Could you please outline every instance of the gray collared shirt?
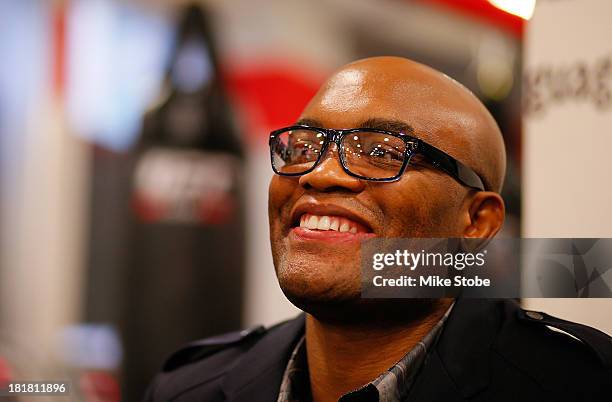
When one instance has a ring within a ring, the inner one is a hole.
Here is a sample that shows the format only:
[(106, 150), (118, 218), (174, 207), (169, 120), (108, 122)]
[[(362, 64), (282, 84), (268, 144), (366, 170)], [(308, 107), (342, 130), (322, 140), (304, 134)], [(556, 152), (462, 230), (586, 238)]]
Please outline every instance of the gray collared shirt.
[[(401, 401), (405, 399), (430, 349), (434, 345), (453, 307), (452, 304), (445, 314), (426, 336), (407, 353), (401, 360), (388, 370), (380, 375), (373, 381), (361, 387), (342, 396), (339, 401), (344, 402), (356, 400), (360, 401), (389, 402)], [(293, 351), (284, 373), (277, 402), (308, 402), (312, 400), (308, 373), (305, 336), (302, 336)]]

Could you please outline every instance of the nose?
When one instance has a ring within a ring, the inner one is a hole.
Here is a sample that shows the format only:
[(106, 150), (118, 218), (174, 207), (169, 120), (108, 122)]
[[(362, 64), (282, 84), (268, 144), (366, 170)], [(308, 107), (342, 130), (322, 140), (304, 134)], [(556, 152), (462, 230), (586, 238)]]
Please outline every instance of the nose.
[(343, 169), (340, 161), (336, 144), (331, 144), (323, 156), (320, 162), (313, 171), (303, 175), (299, 178), (299, 184), (306, 189), (314, 189), (322, 192), (341, 191), (357, 193), (362, 191), (365, 187), (364, 181), (352, 176), (348, 175)]

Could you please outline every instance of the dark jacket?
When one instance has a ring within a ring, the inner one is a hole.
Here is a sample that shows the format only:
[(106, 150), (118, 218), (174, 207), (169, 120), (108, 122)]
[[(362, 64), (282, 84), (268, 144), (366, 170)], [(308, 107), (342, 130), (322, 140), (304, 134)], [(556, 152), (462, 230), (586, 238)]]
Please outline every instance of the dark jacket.
[[(435, 347), (430, 352), (411, 390), (407, 400), (411, 402), (458, 401), (612, 401), (612, 338), (592, 328), (551, 317), (543, 313), (522, 310), (515, 301), (458, 300)], [(304, 315), (265, 330), (261, 327), (192, 343), (171, 356), (150, 387), (145, 398), (146, 402), (229, 401), (255, 401), (276, 402), (282, 377), (291, 352), (304, 331)], [(552, 331), (549, 326), (565, 332)]]

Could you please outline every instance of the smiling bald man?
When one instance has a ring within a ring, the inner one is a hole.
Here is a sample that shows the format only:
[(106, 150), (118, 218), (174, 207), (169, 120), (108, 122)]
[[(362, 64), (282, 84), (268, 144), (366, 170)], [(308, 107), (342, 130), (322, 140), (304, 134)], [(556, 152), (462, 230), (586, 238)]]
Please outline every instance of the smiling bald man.
[[(471, 92), (444, 74), (405, 58), (379, 57), (357, 61), (341, 68), (323, 85), (294, 125), (271, 132), (269, 142), (274, 174), (269, 187), (270, 236), (274, 265), (280, 286), (288, 299), (306, 313), (295, 319), (267, 329), (260, 327), (196, 342), (171, 355), (147, 393), (146, 401), (440, 401), (539, 401), (610, 400), (612, 343), (609, 337), (597, 330), (535, 312), (525, 312), (513, 301), (434, 299), (373, 300), (360, 298), (360, 242), (370, 238), (457, 237), (491, 239), (504, 224), (504, 205), (500, 192), (505, 171), (505, 152), (502, 135), (492, 116)], [(548, 329), (553, 326), (573, 336)]]

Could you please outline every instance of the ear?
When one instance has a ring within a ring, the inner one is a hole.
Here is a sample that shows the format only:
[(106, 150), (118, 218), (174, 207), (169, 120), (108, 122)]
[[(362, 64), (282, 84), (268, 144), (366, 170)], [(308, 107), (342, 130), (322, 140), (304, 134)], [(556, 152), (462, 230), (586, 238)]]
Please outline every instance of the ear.
[(463, 237), (468, 238), (482, 238), (491, 239), (497, 234), (503, 225), (505, 217), (505, 206), (502, 198), (498, 193), (487, 191), (482, 191), (474, 194), (468, 201), (468, 223), (464, 230)]

